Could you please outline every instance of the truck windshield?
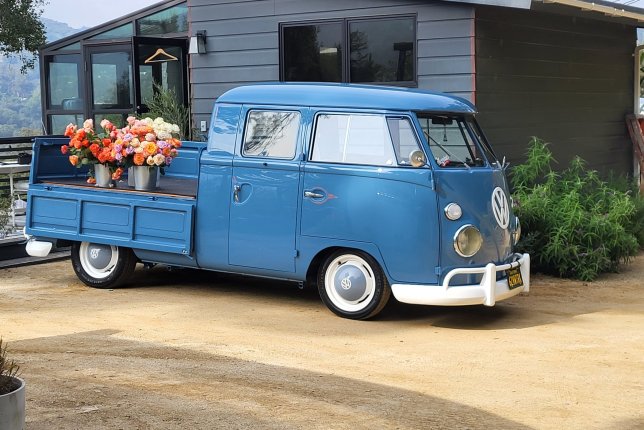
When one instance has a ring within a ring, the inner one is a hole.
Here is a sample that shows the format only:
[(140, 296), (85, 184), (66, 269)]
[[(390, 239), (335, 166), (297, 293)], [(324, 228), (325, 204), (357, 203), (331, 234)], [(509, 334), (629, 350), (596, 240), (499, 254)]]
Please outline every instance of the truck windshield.
[(424, 135), (428, 142), (436, 163), (443, 168), (464, 167), (468, 168), (486, 166), (486, 153), (478, 142), (479, 137), (472, 127), (471, 123), (462, 117), (446, 115), (418, 114), (418, 118)]

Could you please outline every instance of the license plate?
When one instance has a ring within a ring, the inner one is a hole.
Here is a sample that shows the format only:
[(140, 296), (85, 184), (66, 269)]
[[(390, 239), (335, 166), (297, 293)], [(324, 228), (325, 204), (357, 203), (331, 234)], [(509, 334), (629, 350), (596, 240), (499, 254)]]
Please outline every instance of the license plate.
[(521, 268), (517, 267), (506, 270), (508, 285), (509, 289), (512, 289), (520, 287), (524, 285), (520, 269)]

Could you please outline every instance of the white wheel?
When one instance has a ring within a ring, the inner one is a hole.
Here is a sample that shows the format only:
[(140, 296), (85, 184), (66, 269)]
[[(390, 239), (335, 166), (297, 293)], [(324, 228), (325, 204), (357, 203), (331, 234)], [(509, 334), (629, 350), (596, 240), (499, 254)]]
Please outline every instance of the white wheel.
[(104, 279), (114, 272), (118, 261), (119, 253), (118, 247), (111, 245), (104, 245), (85, 242), (81, 242), (79, 250), (79, 258), (81, 266), (86, 273), (93, 278), (98, 279)]
[(96, 288), (112, 288), (125, 282), (132, 273), (135, 267), (137, 260), (131, 249), (108, 245), (85, 242), (75, 242), (72, 246), (71, 258), (73, 268), (79, 279), (89, 286)]
[(330, 310), (342, 317), (354, 319), (363, 319), (371, 317), (380, 312), (387, 302), (390, 296), (390, 288), (377, 262), (370, 256), (359, 251), (339, 251), (330, 256), (320, 270), (318, 278), (318, 287), (321, 297)]

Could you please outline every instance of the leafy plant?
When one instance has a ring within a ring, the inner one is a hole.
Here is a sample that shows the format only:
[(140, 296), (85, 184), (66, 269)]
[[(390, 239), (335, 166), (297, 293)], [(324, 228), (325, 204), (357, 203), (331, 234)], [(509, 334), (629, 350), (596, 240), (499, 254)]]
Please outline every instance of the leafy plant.
[(156, 83), (154, 86), (154, 94), (152, 98), (147, 104), (149, 111), (143, 116), (154, 118), (161, 117), (166, 122), (179, 125), (179, 138), (183, 140), (189, 139), (191, 134), (189, 118), (189, 109), (180, 102), (174, 90), (170, 89), (166, 89)]
[(637, 215), (635, 203), (629, 194), (611, 187), (599, 177), (596, 171), (587, 169), (584, 161), (578, 157), (574, 158), (567, 169), (559, 174), (552, 169), (553, 157), (545, 142), (535, 137), (531, 139), (527, 162), (513, 168), (511, 177), (514, 190), (513, 197), (516, 205), (515, 212), (520, 218), (524, 234), (518, 245), (519, 251), (531, 253), (534, 269), (564, 277), (571, 277), (583, 280), (594, 280), (601, 272), (616, 271), (620, 263), (627, 262), (638, 251), (638, 242), (633, 233)]
[(3, 343), (2, 338), (0, 338), (0, 395), (7, 394), (19, 388), (21, 384), (14, 379), (19, 375), (19, 366), (14, 361), (7, 358), (7, 347), (6, 342), (3, 347)]
[(8, 198), (0, 196), (0, 238), (4, 237), (7, 232), (9, 220), (10, 218), (11, 200)]

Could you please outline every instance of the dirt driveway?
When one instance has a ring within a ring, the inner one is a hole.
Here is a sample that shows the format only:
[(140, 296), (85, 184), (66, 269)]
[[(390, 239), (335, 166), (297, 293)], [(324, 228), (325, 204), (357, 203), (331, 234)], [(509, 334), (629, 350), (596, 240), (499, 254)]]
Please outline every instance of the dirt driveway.
[(9, 344), (13, 356), (21, 363), (27, 384), (27, 429), (217, 429), (421, 429), (444, 428), (496, 429), (644, 429), (644, 254), (617, 275), (608, 275), (591, 284), (535, 276), (531, 295), (515, 297), (492, 308), (476, 307), (442, 308), (393, 304), (377, 321), (361, 322), (340, 319), (325, 309), (314, 290), (299, 290), (292, 284), (190, 271), (136, 270), (135, 288), (92, 291), (74, 277), (69, 261), (0, 271), (0, 333)]

